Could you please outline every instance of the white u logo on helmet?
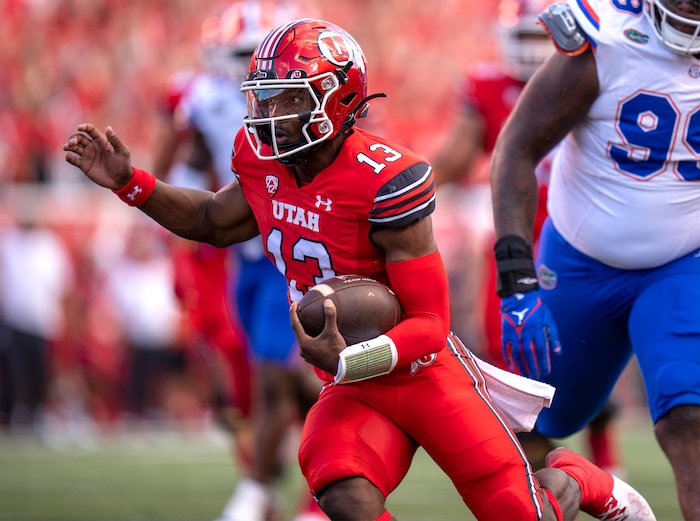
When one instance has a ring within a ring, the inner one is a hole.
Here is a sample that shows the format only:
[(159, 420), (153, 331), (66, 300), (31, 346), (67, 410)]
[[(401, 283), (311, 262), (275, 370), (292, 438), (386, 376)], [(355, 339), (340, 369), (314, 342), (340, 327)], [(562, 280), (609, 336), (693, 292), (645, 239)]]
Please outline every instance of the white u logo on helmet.
[(319, 34), (317, 42), (322, 56), (335, 65), (342, 67), (351, 61), (355, 63), (362, 69), (364, 69), (364, 61), (356, 58), (362, 55), (360, 48), (356, 41), (346, 36), (330, 30), (326, 30)]

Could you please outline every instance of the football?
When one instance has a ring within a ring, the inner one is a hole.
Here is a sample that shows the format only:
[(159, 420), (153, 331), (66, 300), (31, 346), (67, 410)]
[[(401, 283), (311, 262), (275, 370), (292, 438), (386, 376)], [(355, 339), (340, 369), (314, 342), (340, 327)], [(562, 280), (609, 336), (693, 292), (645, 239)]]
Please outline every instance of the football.
[(384, 333), (396, 325), (401, 320), (402, 312), (398, 299), (392, 290), (385, 285), (373, 279), (357, 275), (344, 275), (331, 278), (311, 288), (300, 300), (297, 311), (301, 323), (306, 333), (311, 336), (318, 336), (323, 329), (325, 322), (323, 303), (328, 297), (334, 302), (337, 312), (337, 321), (340, 332), (348, 346), (371, 339)]

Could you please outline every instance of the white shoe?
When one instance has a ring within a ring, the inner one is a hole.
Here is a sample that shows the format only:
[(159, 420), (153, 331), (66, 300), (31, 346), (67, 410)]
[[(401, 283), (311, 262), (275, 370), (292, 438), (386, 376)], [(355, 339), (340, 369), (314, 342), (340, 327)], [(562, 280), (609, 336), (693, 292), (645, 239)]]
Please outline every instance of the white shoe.
[(216, 521), (266, 521), (266, 516), (272, 502), (272, 493), (269, 487), (259, 482), (249, 479), (243, 479), (239, 483), (231, 498), (229, 500), (221, 516)]
[[(581, 488), (582, 499), (581, 510), (595, 518), (604, 521), (656, 521), (656, 517), (645, 498), (629, 484), (597, 467), (585, 458), (567, 448), (561, 447), (550, 452), (546, 458), (546, 467), (560, 469), (573, 477), (578, 481)], [(584, 476), (583, 483), (580, 476)]]
[(613, 489), (603, 511), (597, 513), (596, 517), (601, 520), (627, 520), (656, 521), (656, 518), (645, 498), (630, 485), (613, 475)]

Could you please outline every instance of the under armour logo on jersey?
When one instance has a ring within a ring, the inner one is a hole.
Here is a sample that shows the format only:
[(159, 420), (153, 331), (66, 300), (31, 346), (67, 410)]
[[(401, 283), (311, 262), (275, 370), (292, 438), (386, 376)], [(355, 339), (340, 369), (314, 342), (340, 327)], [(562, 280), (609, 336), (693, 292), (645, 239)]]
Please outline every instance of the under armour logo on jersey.
[(316, 200), (315, 207), (320, 209), (322, 205), (327, 213), (331, 210), (332, 200), (328, 199), (324, 200), (321, 195), (316, 195)]
[(135, 201), (135, 200), (139, 193), (143, 192), (142, 188), (141, 188), (137, 185), (136, 185), (131, 193), (127, 194), (127, 196), (131, 201)]
[(266, 176), (265, 181), (267, 191), (270, 197), (273, 197), (276, 193), (278, 189), (279, 185), (279, 178), (271, 174)]
[(517, 319), (517, 323), (518, 325), (522, 325), (523, 320), (525, 316), (530, 310), (530, 308), (525, 308), (524, 310), (520, 311), (512, 311), (511, 314), (515, 316)]

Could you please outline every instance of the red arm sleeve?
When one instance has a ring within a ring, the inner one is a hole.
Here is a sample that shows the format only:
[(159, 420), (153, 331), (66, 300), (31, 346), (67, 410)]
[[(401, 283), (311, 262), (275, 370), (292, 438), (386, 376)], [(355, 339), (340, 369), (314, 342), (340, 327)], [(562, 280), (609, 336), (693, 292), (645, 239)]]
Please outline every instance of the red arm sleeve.
[(437, 252), (432, 254), (405, 261), (387, 264), (386, 267), (391, 286), (401, 303), (404, 315), (402, 321), (396, 326), (386, 333), (395, 343), (398, 353), (397, 367), (405, 365), (425, 355), (438, 352), (444, 348), (449, 331), (449, 303), (447, 275), (440, 254)]

